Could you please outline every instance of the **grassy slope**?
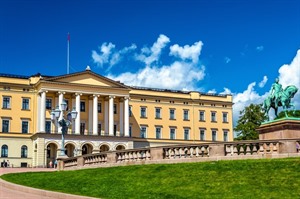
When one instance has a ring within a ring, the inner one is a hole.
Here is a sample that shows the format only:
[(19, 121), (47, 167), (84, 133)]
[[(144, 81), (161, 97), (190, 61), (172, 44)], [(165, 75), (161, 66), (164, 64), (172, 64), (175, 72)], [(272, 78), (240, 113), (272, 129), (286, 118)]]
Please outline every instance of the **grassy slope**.
[(43, 173), (37, 173), (7, 174), (0, 177), (11, 182), (44, 189), (89, 196), (105, 198), (193, 198), (300, 198), (300, 158), (290, 158), (286, 159), (276, 159), (225, 161), (197, 163), (170, 164), (162, 165), (146, 165), (108, 168), (90, 169), (75, 171), (70, 171)]

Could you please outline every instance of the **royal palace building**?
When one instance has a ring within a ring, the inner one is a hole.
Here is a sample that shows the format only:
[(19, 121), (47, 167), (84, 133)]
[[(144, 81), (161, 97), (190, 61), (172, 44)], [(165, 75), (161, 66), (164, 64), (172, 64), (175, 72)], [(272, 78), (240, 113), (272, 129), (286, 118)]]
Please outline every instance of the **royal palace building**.
[[(125, 85), (121, 83), (107, 78), (93, 72), (88, 67), (85, 71), (58, 76), (47, 76), (39, 74), (28, 76), (4, 74), (0, 74), (0, 141), (1, 153), (0, 162), (9, 160), (12, 167), (46, 167), (50, 161), (56, 159), (62, 148), (64, 142), (65, 153), (69, 157), (99, 152), (175, 144), (188, 144), (217, 141), (233, 141), (232, 108), (232, 96), (202, 93), (194, 91), (183, 91), (135, 87)], [(77, 118), (69, 119), (71, 123), (62, 143), (62, 130), (58, 121), (67, 117), (68, 113), (73, 110), (77, 112)], [(57, 118), (53, 117), (53, 110), (61, 109), (61, 102), (67, 103), (67, 109)]]

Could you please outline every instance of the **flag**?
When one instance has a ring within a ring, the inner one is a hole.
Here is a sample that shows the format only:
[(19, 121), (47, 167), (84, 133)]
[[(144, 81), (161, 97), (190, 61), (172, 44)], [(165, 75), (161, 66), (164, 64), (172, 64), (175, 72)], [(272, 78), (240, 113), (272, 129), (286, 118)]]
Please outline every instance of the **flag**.
[(68, 32), (67, 41), (70, 42), (70, 34)]

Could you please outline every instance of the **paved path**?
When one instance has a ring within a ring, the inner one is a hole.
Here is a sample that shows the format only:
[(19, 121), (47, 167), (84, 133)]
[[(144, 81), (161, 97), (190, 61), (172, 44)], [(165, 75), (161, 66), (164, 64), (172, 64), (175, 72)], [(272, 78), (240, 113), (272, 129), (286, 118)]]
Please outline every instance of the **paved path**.
[[(55, 192), (48, 191), (32, 188), (27, 187), (14, 184), (4, 181), (0, 179), (0, 199), (52, 199), (56, 198), (65, 199), (91, 199), (91, 197), (75, 196), (77, 195), (66, 194)], [(56, 171), (56, 169), (42, 168), (0, 168), (0, 175), (2, 175), (8, 173), (29, 172), (39, 172), (44, 171), (51, 172)]]

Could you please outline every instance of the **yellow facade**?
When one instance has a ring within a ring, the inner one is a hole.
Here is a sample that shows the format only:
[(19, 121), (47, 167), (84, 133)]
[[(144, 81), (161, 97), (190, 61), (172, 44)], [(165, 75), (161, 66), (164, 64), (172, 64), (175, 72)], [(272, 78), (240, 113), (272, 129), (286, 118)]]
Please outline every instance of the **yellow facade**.
[[(44, 167), (48, 166), (50, 161), (54, 161), (58, 156), (61, 150), (61, 129), (56, 120), (51, 117), (52, 110), (59, 106), (62, 99), (68, 103), (68, 112), (74, 108), (79, 114), (70, 127), (65, 137), (66, 156), (73, 156), (110, 150), (129, 149), (139, 147), (147, 147), (170, 144), (193, 143), (217, 141), (233, 141), (232, 114), (232, 95), (215, 95), (197, 92), (178, 91), (161, 89), (130, 87), (99, 75), (89, 70), (81, 72), (54, 77), (44, 76), (38, 74), (30, 77), (14, 75), (0, 75), (0, 96), (1, 104), (0, 119), (0, 140), (1, 154), (0, 161), (9, 160), (13, 166), (26, 166)], [(26, 155), (24, 149), (25, 145), (27, 148)]]

